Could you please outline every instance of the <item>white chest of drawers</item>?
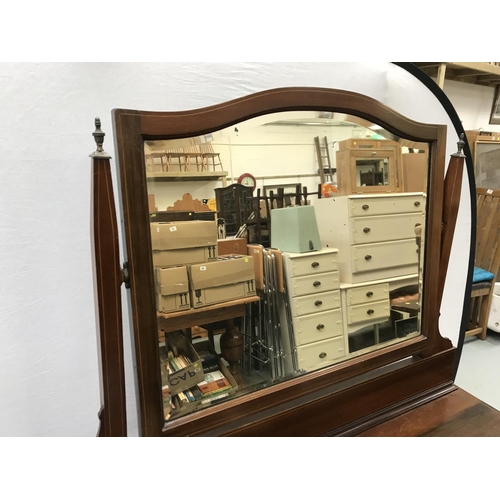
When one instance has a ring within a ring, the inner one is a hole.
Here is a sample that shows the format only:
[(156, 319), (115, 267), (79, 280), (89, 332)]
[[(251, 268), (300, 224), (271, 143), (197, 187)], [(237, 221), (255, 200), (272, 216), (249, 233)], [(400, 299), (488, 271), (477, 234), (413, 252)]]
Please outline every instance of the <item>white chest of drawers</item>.
[[(406, 289), (419, 283), (417, 275), (409, 275), (378, 281), (368, 282), (357, 284), (341, 283), (341, 304), (344, 322), (344, 332), (347, 337), (369, 326), (373, 326), (374, 344), (366, 349), (351, 351), (347, 349), (349, 357), (361, 355), (377, 348), (380, 341), (379, 336), (379, 326), (391, 319), (390, 293), (399, 289)], [(397, 341), (395, 332), (391, 341)]]
[(324, 246), (338, 248), (339, 252), (339, 269), (341, 282), (354, 284), (418, 273), (418, 255), (414, 229), (416, 224), (423, 224), (424, 218), (425, 201), (423, 193), (392, 193), (390, 194), (341, 196), (316, 200), (314, 204), (321, 241)]
[(284, 274), (290, 307), (291, 331), (286, 328), (286, 321), (281, 321), (285, 351), (292, 353), (285, 357), (285, 369), (287, 373), (294, 372), (294, 364), (298, 370), (309, 371), (340, 361), (346, 355), (346, 344), (343, 333), (343, 321), (339, 285), (338, 254), (336, 249), (328, 248), (316, 252), (300, 253), (284, 253)]

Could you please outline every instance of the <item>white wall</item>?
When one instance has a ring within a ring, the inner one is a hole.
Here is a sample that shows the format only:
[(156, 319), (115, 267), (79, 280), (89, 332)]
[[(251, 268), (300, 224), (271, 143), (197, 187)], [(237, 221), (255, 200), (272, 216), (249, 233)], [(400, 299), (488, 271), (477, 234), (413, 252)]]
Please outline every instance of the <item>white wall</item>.
[(489, 124), (490, 115), (493, 102), (495, 89), (491, 87), (482, 86), (448, 80), (445, 80), (444, 91), (456, 110), (461, 120), (465, 130), (474, 130), (482, 128), (487, 131), (500, 131), (500, 125), (495, 125)]
[[(0, 63), (0, 149), (2, 153), (0, 199), (0, 436), (94, 436), (98, 428), (99, 392), (90, 239), (90, 155), (95, 148), (92, 136), (95, 116), (100, 116), (106, 137), (104, 147), (114, 157), (110, 110), (117, 107), (150, 110), (180, 110), (207, 106), (269, 88), (288, 86), (320, 86), (341, 88), (368, 94), (416, 120), (450, 124), (447, 116), (428, 89), (403, 70), (388, 63), (110, 63), (27, 63)], [(459, 306), (463, 300), (470, 240), (470, 202), (465, 184), (451, 263), (454, 271), (447, 280), (440, 324), (442, 333), (456, 342), (460, 323)], [(128, 314), (127, 309), (124, 318), (129, 419), (130, 434), (137, 433)], [(455, 132), (449, 126), (447, 155), (455, 151), (457, 139)]]
[[(228, 172), (227, 184), (236, 182), (241, 174), (249, 172), (257, 178), (257, 188), (261, 188), (281, 184), (300, 184), (307, 189), (309, 193), (318, 191), (319, 178), (318, 171), (318, 162), (314, 139), (327, 137), (331, 166), (336, 168), (336, 153), (339, 141), (355, 137), (374, 135), (372, 131), (358, 126), (337, 126), (320, 124), (316, 125), (263, 124), (267, 121), (257, 118), (237, 125), (236, 132), (234, 126), (214, 134), (211, 144), (215, 152), (219, 153), (222, 166), (216, 169)], [(148, 182), (148, 194), (155, 194), (155, 202), (159, 210), (165, 210), (186, 193), (190, 193), (196, 199), (214, 198), (214, 188), (221, 187), (221, 180), (206, 182)], [(291, 120), (301, 118), (306, 121), (306, 115), (317, 117), (318, 114), (289, 112), (266, 116), (269, 121)], [(180, 140), (160, 141), (157, 145), (152, 142), (154, 149), (161, 150), (181, 146)], [(191, 170), (197, 169), (193, 164)], [(173, 169), (179, 169), (176, 164)]]

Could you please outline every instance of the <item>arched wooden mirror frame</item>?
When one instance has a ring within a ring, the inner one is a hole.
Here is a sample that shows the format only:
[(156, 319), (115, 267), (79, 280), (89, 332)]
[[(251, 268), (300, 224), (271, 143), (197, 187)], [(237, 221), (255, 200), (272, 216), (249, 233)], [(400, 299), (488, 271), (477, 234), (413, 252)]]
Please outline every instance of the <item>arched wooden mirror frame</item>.
[[(229, 435), (251, 436), (336, 435), (348, 433), (448, 391), (453, 389), (453, 372), (456, 350), (450, 341), (441, 337), (438, 328), (439, 311), (442, 291), (443, 267), (440, 263), (443, 216), (446, 126), (416, 123), (369, 97), (351, 92), (325, 88), (281, 88), (261, 92), (210, 107), (180, 112), (150, 112), (120, 109), (113, 110), (113, 119), (128, 268), (130, 275), (130, 302), (132, 312), (140, 412), (140, 432), (144, 436)], [(173, 139), (207, 134), (257, 116), (276, 112), (305, 110), (338, 112), (357, 116), (377, 124), (399, 137), (413, 141), (430, 143), (425, 257), (421, 336), (343, 362), (217, 405), (164, 424), (158, 354), (156, 310), (153, 282), (153, 270), (148, 211), (147, 185), (143, 143), (147, 140)]]

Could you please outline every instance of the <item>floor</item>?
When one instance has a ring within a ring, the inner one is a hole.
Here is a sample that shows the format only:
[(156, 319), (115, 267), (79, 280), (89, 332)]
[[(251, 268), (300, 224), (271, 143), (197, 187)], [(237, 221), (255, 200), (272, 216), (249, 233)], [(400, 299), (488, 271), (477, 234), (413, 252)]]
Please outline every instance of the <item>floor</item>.
[(496, 409), (500, 410), (500, 333), (489, 330), (486, 340), (482, 341), (474, 337), (466, 339), (464, 345), (457, 375), (455, 381), (456, 385), (475, 396)]

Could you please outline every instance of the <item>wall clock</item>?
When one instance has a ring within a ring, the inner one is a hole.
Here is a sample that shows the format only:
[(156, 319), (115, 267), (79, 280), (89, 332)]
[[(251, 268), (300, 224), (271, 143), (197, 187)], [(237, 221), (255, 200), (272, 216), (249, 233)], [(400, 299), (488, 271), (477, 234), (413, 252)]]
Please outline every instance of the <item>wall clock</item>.
[(254, 191), (255, 190), (257, 183), (256, 184), (256, 179), (252, 174), (248, 173), (243, 173), (238, 179), (238, 183), (244, 185), (242, 186), (252, 187)]

